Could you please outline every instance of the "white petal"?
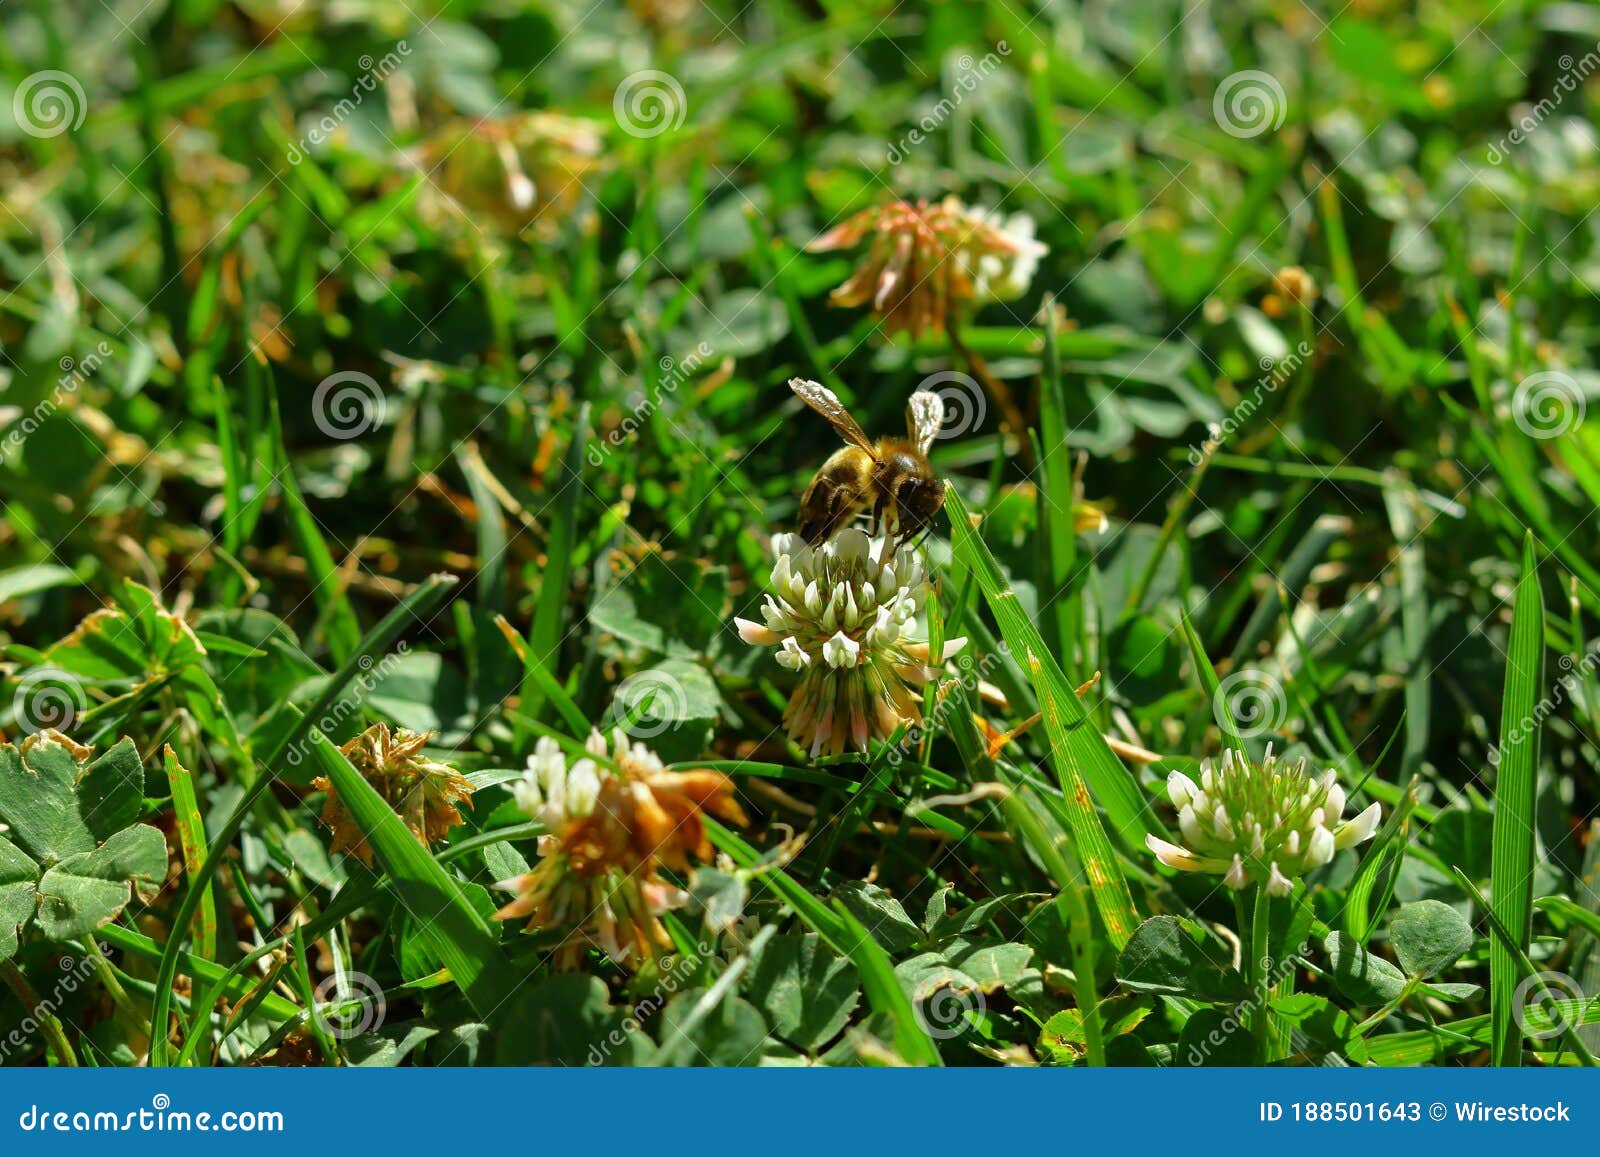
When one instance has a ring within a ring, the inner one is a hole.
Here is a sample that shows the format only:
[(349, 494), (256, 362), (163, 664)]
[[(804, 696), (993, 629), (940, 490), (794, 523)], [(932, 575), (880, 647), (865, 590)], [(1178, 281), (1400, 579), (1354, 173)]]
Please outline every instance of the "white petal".
[(1146, 835), (1146, 846), (1161, 863), (1176, 869), (1188, 871), (1200, 870), (1195, 856), (1186, 850), (1152, 835)]
[(747, 644), (772, 646), (778, 644), (779, 636), (771, 628), (745, 619), (736, 617), (735, 624), (741, 639)]
[(776, 655), (776, 659), (780, 666), (793, 671), (800, 671), (810, 664), (812, 658), (799, 644), (795, 637), (791, 636), (782, 640), (781, 649)]
[(1375, 833), (1381, 819), (1381, 806), (1377, 803), (1373, 803), (1351, 820), (1341, 826), (1337, 832), (1336, 845), (1341, 850), (1349, 848), (1366, 841)]
[(1329, 862), (1333, 859), (1336, 849), (1333, 833), (1324, 827), (1317, 827), (1311, 833), (1306, 852), (1305, 862), (1308, 869), (1320, 866)]
[(1169, 797), (1174, 807), (1181, 808), (1195, 802), (1195, 797), (1201, 794), (1200, 790), (1193, 780), (1180, 771), (1173, 771), (1168, 775), (1167, 786)]
[(1203, 832), (1193, 810), (1190, 806), (1186, 805), (1180, 809), (1178, 816), (1179, 828), (1186, 841), (1192, 845), (1199, 846), (1205, 842)]
[(841, 632), (837, 632), (823, 644), (823, 658), (832, 668), (853, 668), (860, 659), (860, 644)]
[(600, 777), (595, 764), (586, 759), (576, 763), (567, 776), (565, 808), (568, 817), (587, 815), (592, 811), (600, 788)]
[(1231, 865), (1222, 882), (1237, 890), (1247, 886), (1248, 878), (1240, 857), (1236, 852)]
[(1265, 886), (1269, 895), (1281, 897), (1289, 895), (1293, 889), (1293, 882), (1281, 872), (1276, 861), (1273, 861), (1270, 866), (1269, 876)]

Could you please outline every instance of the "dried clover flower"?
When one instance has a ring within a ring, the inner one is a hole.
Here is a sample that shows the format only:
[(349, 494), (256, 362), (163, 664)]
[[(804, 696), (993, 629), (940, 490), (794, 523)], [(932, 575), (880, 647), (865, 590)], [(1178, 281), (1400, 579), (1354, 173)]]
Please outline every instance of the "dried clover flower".
[(1186, 847), (1180, 847), (1149, 834), (1145, 843), (1161, 862), (1179, 870), (1223, 874), (1224, 883), (1235, 889), (1262, 882), (1270, 895), (1285, 896), (1292, 890), (1294, 879), (1331, 861), (1336, 853), (1370, 839), (1382, 814), (1376, 802), (1350, 820), (1342, 819), (1346, 798), (1332, 769), (1315, 778), (1307, 772), (1305, 758), (1290, 763), (1273, 755), (1270, 745), (1262, 762), (1247, 761), (1230, 750), (1224, 754), (1219, 768), (1209, 760), (1202, 761), (1199, 784), (1176, 770), (1168, 777), (1168, 790)]
[[(715, 856), (701, 817), (706, 813), (743, 825), (746, 821), (728, 777), (708, 770), (669, 771), (654, 753), (616, 729), (609, 754), (601, 733), (593, 731), (584, 745), (590, 756), (570, 764), (556, 741), (541, 737), (513, 794), (520, 809), (549, 828), (538, 844), (542, 859), (532, 871), (499, 885), (517, 896), (495, 914), (497, 919), (527, 918), (527, 928), (565, 933), (556, 955), (557, 968), (576, 968), (588, 946), (597, 947), (619, 964), (631, 964), (673, 947), (659, 916), (687, 902), (687, 894), (659, 874), (661, 868), (687, 873), (692, 859), (707, 863)], [(597, 762), (608, 757), (616, 770)]]
[(1262, 311), (1269, 317), (1280, 318), (1288, 315), (1293, 307), (1309, 307), (1315, 302), (1319, 291), (1314, 278), (1302, 268), (1297, 266), (1287, 266), (1279, 269), (1273, 276), (1270, 291), (1262, 298)]
[[(469, 801), (475, 787), (452, 766), (421, 755), (431, 735), (401, 728), (391, 732), (386, 723), (376, 723), (341, 747), (341, 752), (396, 813), (405, 825), (425, 847), (444, 838), (451, 828), (463, 822), (457, 804)], [(324, 776), (313, 781), (313, 787), (327, 792), (320, 820), (332, 829), (332, 852), (349, 852), (370, 866), (373, 857), (363, 831), (341, 802), (333, 784)]]
[(832, 292), (830, 299), (837, 305), (853, 307), (869, 303), (889, 334), (942, 332), (967, 309), (993, 301), (1011, 300), (1024, 294), (1047, 248), (1034, 239), (1034, 222), (1022, 212), (1006, 218), (991, 210), (966, 205), (949, 195), (937, 203), (898, 201), (865, 210), (813, 240), (806, 248), (812, 253), (851, 248), (867, 242), (867, 252), (852, 276)]
[(739, 635), (748, 644), (777, 647), (776, 662), (802, 676), (783, 716), (790, 738), (817, 754), (840, 755), (848, 745), (865, 752), (870, 739), (887, 739), (898, 727), (921, 718), (919, 691), (935, 677), (936, 667), (959, 651), (966, 639), (947, 640), (940, 659), (932, 660), (919, 617), (932, 586), (913, 548), (884, 539), (873, 540), (860, 528), (847, 528), (828, 542), (810, 547), (797, 534), (774, 535), (775, 562), (770, 578), (771, 591), (762, 610), (765, 625), (736, 618)]
[(548, 232), (559, 222), (571, 216), (583, 197), (585, 179), (598, 168), (603, 140), (596, 127), (585, 121), (550, 113), (532, 112), (506, 117), (454, 122), (434, 133), (415, 153), (415, 159), (438, 187), (470, 214), (483, 214), (516, 233), (535, 223), (542, 232)]

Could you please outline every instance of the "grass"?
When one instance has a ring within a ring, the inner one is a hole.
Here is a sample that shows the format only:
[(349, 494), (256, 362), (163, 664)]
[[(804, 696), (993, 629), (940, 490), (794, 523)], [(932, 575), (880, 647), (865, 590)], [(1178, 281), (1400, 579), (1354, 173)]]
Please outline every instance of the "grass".
[[(639, 3), (273, 10), (208, 0), (69, 20), (44, 4), (6, 6), (0, 43), (0, 650), (0, 1034), (33, 1023), (6, 1064), (1589, 1065), (1600, 1033), (1600, 897), (1594, 889), (1600, 682), (1600, 569), (1589, 550), (1600, 489), (1591, 79), (1600, 20), (1570, 5), (1466, 3), (1417, 13), (1265, 1), (1108, 21), (1089, 5)], [(921, 619), (934, 645), (964, 639), (893, 728), (860, 751), (815, 756), (784, 720), (799, 679), (733, 625), (760, 616), (777, 532), (795, 529), (801, 492), (839, 440), (784, 384), (793, 376), (825, 382), (873, 436), (898, 433), (914, 389), (941, 393), (946, 426), (929, 455), (948, 496), (921, 551), (932, 585)], [(646, 870), (663, 940), (646, 960), (494, 915), (567, 838), (515, 790), (538, 743), (613, 775), (630, 756), (586, 754), (589, 731), (622, 727), (675, 771), (725, 774), (745, 816), (674, 827), (686, 854)], [(893, 335), (872, 310), (830, 303), (865, 253), (810, 244), (863, 209), (945, 195), (1033, 220), (1047, 250), (1020, 295), (957, 312), (947, 329)], [(1165, 866), (1151, 848), (1194, 841), (1169, 796), (1227, 750), (1259, 764), (1269, 744), (1383, 813), (1372, 837), (1293, 877), (1287, 896)], [(377, 722), (429, 734), (427, 754), (472, 784), (458, 822), (419, 840), (415, 815), (340, 750)], [(331, 849), (323, 776), (374, 854), (371, 866)]]

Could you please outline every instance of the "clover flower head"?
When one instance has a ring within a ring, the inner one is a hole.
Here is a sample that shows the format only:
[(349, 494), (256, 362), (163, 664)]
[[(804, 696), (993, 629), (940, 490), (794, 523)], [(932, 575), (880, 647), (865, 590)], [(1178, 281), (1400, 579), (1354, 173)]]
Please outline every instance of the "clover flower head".
[(869, 303), (889, 334), (941, 333), (970, 308), (993, 301), (1012, 300), (1025, 292), (1047, 247), (1034, 240), (1034, 222), (1025, 213), (1004, 217), (989, 209), (966, 206), (953, 195), (936, 202), (899, 200), (864, 210), (813, 240), (806, 248), (813, 253), (854, 248), (866, 242), (867, 250), (853, 275), (831, 293), (833, 303), (851, 308)]
[(532, 871), (499, 885), (517, 896), (495, 914), (497, 919), (527, 918), (527, 928), (562, 933), (555, 958), (558, 968), (575, 968), (589, 946), (597, 947), (619, 964), (629, 964), (672, 948), (672, 940), (659, 920), (662, 914), (687, 902), (687, 893), (659, 874), (662, 868), (687, 873), (693, 860), (709, 863), (715, 855), (702, 818), (707, 813), (742, 825), (746, 821), (728, 777), (708, 770), (669, 771), (654, 752), (615, 729), (610, 746), (597, 730), (585, 741), (586, 756), (569, 765), (565, 753), (553, 739), (540, 739), (513, 794), (520, 809), (549, 828), (538, 844), (542, 859)]
[(1168, 777), (1168, 789), (1185, 847), (1148, 835), (1145, 843), (1162, 863), (1180, 870), (1221, 874), (1225, 883), (1236, 890), (1260, 882), (1272, 896), (1288, 895), (1294, 879), (1331, 861), (1336, 853), (1372, 838), (1382, 811), (1376, 802), (1350, 820), (1342, 819), (1346, 796), (1331, 769), (1316, 777), (1307, 772), (1305, 759), (1290, 762), (1273, 755), (1270, 746), (1261, 762), (1245, 760), (1229, 749), (1219, 764), (1202, 760), (1199, 783), (1177, 770)]
[[(403, 728), (391, 731), (387, 724), (379, 721), (339, 749), (354, 767), (397, 813), (404, 824), (425, 847), (440, 840), (462, 820), (457, 804), (470, 800), (474, 790), (472, 783), (453, 767), (422, 754), (431, 734), (414, 732)], [(373, 857), (364, 831), (345, 808), (330, 780), (319, 776), (311, 786), (327, 792), (320, 820), (332, 829), (331, 851), (351, 853), (370, 866)]]
[(935, 677), (937, 667), (965, 646), (965, 638), (948, 639), (938, 660), (930, 656), (921, 615), (932, 586), (919, 558), (910, 547), (887, 539), (872, 539), (860, 528), (847, 528), (828, 542), (812, 546), (793, 534), (776, 535), (772, 541), (776, 558), (763, 611), (764, 624), (737, 618), (740, 636), (748, 644), (775, 647), (777, 663), (801, 676), (783, 717), (790, 738), (817, 754), (840, 755), (848, 745), (865, 752), (871, 739), (886, 739), (900, 726), (920, 718), (919, 690)]
[(533, 224), (541, 235), (547, 235), (575, 211), (585, 194), (585, 181), (599, 166), (604, 140), (595, 126), (583, 120), (547, 112), (520, 112), (513, 115), (447, 123), (416, 150), (414, 159), (438, 189), (471, 214), (492, 218), (515, 232)]

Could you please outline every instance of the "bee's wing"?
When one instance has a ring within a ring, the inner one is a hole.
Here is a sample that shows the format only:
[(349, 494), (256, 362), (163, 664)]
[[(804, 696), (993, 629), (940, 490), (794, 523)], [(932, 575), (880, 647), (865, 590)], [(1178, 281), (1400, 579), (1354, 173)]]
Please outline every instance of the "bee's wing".
[(831, 390), (817, 382), (793, 377), (789, 382), (790, 388), (813, 409), (825, 418), (843, 438), (869, 453), (874, 453), (873, 443)]
[(926, 391), (917, 391), (911, 395), (907, 408), (907, 431), (919, 454), (926, 456), (942, 425), (944, 404), (939, 395)]

